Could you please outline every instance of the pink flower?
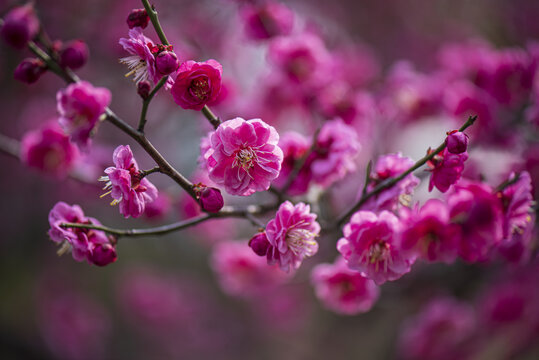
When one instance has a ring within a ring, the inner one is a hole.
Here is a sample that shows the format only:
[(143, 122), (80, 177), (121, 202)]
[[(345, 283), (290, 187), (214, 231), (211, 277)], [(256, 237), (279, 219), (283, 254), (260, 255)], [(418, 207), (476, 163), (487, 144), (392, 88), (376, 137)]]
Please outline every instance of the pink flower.
[(485, 261), (489, 258), (491, 250), (500, 243), (503, 237), (503, 216), (501, 204), (498, 198), (492, 193), (492, 189), (487, 185), (473, 182), (462, 182), (454, 187), (454, 191), (448, 197), (447, 201), (450, 211), (451, 222), (458, 224), (461, 228), (461, 235), (459, 249), (459, 256), (467, 262)]
[(0, 28), (0, 34), (6, 43), (16, 48), (21, 49), (25, 47), (28, 41), (33, 39), (38, 33), (40, 25), (32, 3), (30, 3), (25, 5), (14, 8), (5, 15), (3, 23)]
[(49, 213), (49, 223), (51, 227), (49, 233), (50, 239), (62, 246), (57, 252), (60, 256), (67, 251), (71, 252), (74, 259), (78, 261), (86, 260), (88, 263), (103, 266), (116, 261), (117, 257), (115, 248), (105, 233), (97, 230), (80, 228), (63, 228), (60, 224), (67, 223), (102, 225), (97, 219), (85, 216), (81, 208), (77, 205), (71, 206), (63, 202), (58, 202)]
[(47, 123), (42, 128), (28, 132), (23, 137), (21, 143), (21, 160), (28, 166), (36, 168), (44, 172), (59, 177), (63, 177), (67, 175), (79, 157), (79, 153), (76, 147), (69, 142), (69, 138), (63, 132), (57, 123)]
[[(375, 210), (396, 210), (399, 203), (404, 203), (405, 205), (409, 202), (408, 197), (412, 194), (414, 189), (419, 183), (419, 179), (411, 173), (394, 186), (382, 192), (372, 200), (368, 201), (363, 208)], [(377, 161), (374, 167), (374, 172), (371, 176), (370, 183), (367, 188), (368, 192), (372, 190), (380, 183), (391, 177), (397, 176), (404, 172), (414, 165), (414, 161), (408, 157), (404, 157), (400, 152), (398, 153), (385, 155), (380, 157)]]
[(350, 126), (345, 124), (341, 119), (325, 122), (318, 136), (316, 146), (310, 164), (313, 180), (326, 188), (334, 182), (343, 178), (349, 173), (356, 170), (356, 165), (355, 160), (358, 155), (361, 148), (355, 129)]
[(399, 354), (405, 359), (439, 360), (460, 359), (466, 358), (466, 343), (471, 340), (476, 328), (476, 320), (474, 311), (469, 305), (450, 298), (442, 298), (433, 300), (423, 308), (420, 313), (406, 321), (401, 328), (399, 340)]
[(204, 156), (207, 160), (210, 179), (219, 185), (224, 185), (226, 191), (232, 195), (247, 196), (252, 194), (256, 191), (264, 191), (268, 189), (272, 180), (278, 177), (284, 155), (278, 144), (279, 136), (275, 129), (259, 119), (245, 120), (241, 118), (236, 118), (222, 123), (211, 136), (211, 147)]
[(171, 209), (172, 204), (169, 195), (165, 194), (161, 192), (153, 202), (146, 203), (144, 213), (145, 217), (151, 220), (161, 220), (166, 217)]
[(14, 79), (27, 84), (32, 84), (38, 81), (41, 76), (47, 71), (47, 67), (42, 60), (35, 58), (26, 58), (19, 63), (14, 72)]
[(115, 205), (119, 203), (120, 213), (127, 218), (130, 216), (134, 217), (138, 217), (144, 212), (146, 204), (155, 200), (158, 194), (157, 190), (153, 184), (145, 178), (141, 178), (141, 174), (135, 159), (129, 145), (124, 146), (120, 145), (115, 150), (113, 154), (113, 160), (116, 167), (110, 167), (105, 170), (106, 176), (101, 176), (100, 181), (107, 182), (103, 190), (110, 190), (102, 196), (110, 193), (113, 198), (111, 205)]
[(142, 29), (146, 28), (150, 20), (149, 16), (144, 8), (139, 8), (141, 9), (132, 9), (128, 15), (126, 22), (130, 30), (131, 29), (135, 27), (141, 27)]
[(399, 247), (400, 243), (400, 233), (401, 225), (398, 218), (388, 211), (383, 211), (378, 215), (369, 211), (358, 211), (352, 217), (349, 223), (344, 226), (343, 233), (344, 237), (337, 242), (337, 249), (345, 259), (350, 269), (359, 271), (379, 285), (389, 280), (396, 280), (409, 271), (414, 259), (410, 257), (406, 257)]
[(217, 244), (214, 248), (211, 259), (211, 266), (218, 278), (220, 286), (227, 294), (240, 297), (251, 297), (263, 293), (265, 290), (273, 288), (284, 281), (288, 277), (275, 266), (268, 266), (264, 258), (260, 257), (253, 253), (245, 243), (237, 241), (227, 241)]
[[(134, 75), (134, 81), (138, 84), (140, 81), (147, 80), (151, 81), (154, 85), (157, 84), (163, 75), (157, 70), (155, 57), (162, 51), (172, 51), (172, 46), (155, 45), (152, 40), (143, 35), (141, 27), (137, 26), (129, 30), (129, 38), (120, 38), (119, 43), (131, 56), (121, 58), (119, 62), (126, 64), (130, 70), (125, 76)], [(170, 76), (165, 86), (166, 88), (170, 88), (174, 81)]]
[(305, 257), (313, 256), (318, 250), (318, 244), (315, 239), (320, 234), (320, 226), (316, 220), (317, 215), (310, 212), (310, 206), (301, 202), (295, 205), (288, 201), (284, 201), (280, 206), (274, 218), (267, 223), (266, 230), (267, 238), (270, 244), (267, 254), (267, 258), (268, 264), (272, 265), (278, 263), (280, 267), (283, 271), (288, 272), (292, 269), (298, 269)]
[(172, 86), (171, 93), (176, 103), (184, 109), (191, 109), (199, 111), (207, 104), (217, 100), (221, 89), (222, 77), (222, 66), (216, 61), (211, 59), (205, 62), (187, 61), (181, 64), (176, 77), (174, 85)]
[(320, 78), (323, 73), (324, 68), (328, 66), (330, 57), (324, 44), (320, 38), (313, 34), (307, 33), (285, 37), (279, 37), (272, 41), (268, 51), (268, 55), (271, 61), (286, 75), (288, 79), (297, 84), (305, 82), (311, 83)]
[[(279, 142), (279, 147), (283, 150), (284, 156), (280, 173), (274, 184), (279, 187), (284, 186), (288, 180), (288, 178), (295, 166), (296, 162), (302, 158), (310, 148), (309, 140), (298, 132), (288, 132), (282, 135)], [(301, 169), (289, 188), (288, 193), (293, 196), (301, 195), (307, 192), (312, 175), (309, 164), (306, 162), (304, 166)]]
[(448, 263), (452, 263), (455, 259), (458, 253), (460, 230), (459, 226), (450, 223), (449, 214), (449, 210), (446, 204), (439, 200), (435, 199), (430, 199), (417, 211), (411, 212), (410, 216), (403, 221), (405, 225), (405, 230), (403, 231), (401, 247), (403, 251), (409, 252), (431, 262), (440, 261)]
[(74, 40), (62, 49), (59, 55), (60, 57), (59, 61), (62, 67), (68, 67), (75, 70), (80, 68), (85, 65), (88, 59), (89, 54), (89, 50), (85, 42), (81, 40)]
[(450, 186), (458, 182), (464, 169), (464, 163), (468, 158), (467, 152), (456, 154), (450, 153), (446, 147), (440, 152), (427, 162), (430, 167), (431, 175), (429, 183), (429, 192), (435, 187), (442, 192), (446, 192)]
[(378, 298), (380, 291), (373, 281), (365, 277), (360, 273), (349, 269), (341, 256), (332, 264), (320, 264), (313, 268), (311, 275), (311, 280), (315, 289), (316, 295), (326, 308), (341, 314), (350, 315), (354, 315), (369, 311)]
[(269, 1), (259, 5), (245, 5), (240, 14), (245, 24), (245, 31), (248, 37), (255, 40), (263, 40), (282, 35), (288, 35), (292, 31), (294, 19), (294, 14), (286, 5), (273, 1)]
[(447, 137), (446, 138), (445, 143), (449, 152), (453, 154), (460, 154), (466, 152), (468, 143), (468, 136), (464, 133), (457, 130), (452, 131), (447, 133)]
[(109, 90), (105, 88), (98, 88), (94, 87), (88, 82), (84, 81), (72, 84), (57, 93), (57, 108), (60, 115), (59, 122), (63, 129), (80, 148), (86, 148), (90, 143), (90, 137), (94, 131), (101, 115), (105, 112), (106, 107), (110, 104), (111, 98), (111, 94)]

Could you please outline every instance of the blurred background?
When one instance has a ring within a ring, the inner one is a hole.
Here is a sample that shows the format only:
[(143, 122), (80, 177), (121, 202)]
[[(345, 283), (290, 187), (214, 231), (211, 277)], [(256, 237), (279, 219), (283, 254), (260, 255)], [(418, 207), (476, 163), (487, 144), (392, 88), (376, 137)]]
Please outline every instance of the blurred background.
[[(48, 239), (48, 212), (59, 201), (81, 205), (87, 215), (98, 218), (103, 224), (120, 228), (148, 227), (172, 222), (194, 215), (192, 205), (170, 179), (155, 174), (151, 180), (165, 196), (155, 212), (138, 219), (125, 219), (99, 195), (103, 192), (96, 180), (112, 162), (112, 150), (119, 144), (130, 144), (142, 169), (153, 167), (151, 160), (124, 134), (106, 122), (100, 125), (92, 150), (72, 170), (90, 183), (50, 176), (24, 166), (16, 158), (0, 153), (1, 222), (0, 253), (0, 357), (4, 359), (323, 359), (377, 359), (410, 358), (406, 342), (437, 343), (428, 337), (444, 333), (444, 327), (461, 329), (462, 338), (441, 346), (443, 350), (456, 344), (472, 351), (449, 358), (498, 359), (539, 359), (539, 322), (527, 323), (526, 319), (539, 317), (537, 290), (531, 295), (524, 284), (539, 284), (539, 264), (533, 259), (517, 267), (495, 262), (484, 264), (415, 264), (411, 274), (382, 286), (380, 298), (369, 313), (352, 316), (337, 315), (325, 309), (315, 297), (309, 278), (310, 269), (317, 263), (334, 261), (336, 234), (319, 239), (322, 250), (286, 282), (259, 296), (223, 288), (222, 270), (211, 259), (219, 242), (248, 240), (256, 230), (245, 219), (220, 220), (161, 237), (119, 239), (117, 263), (101, 268), (74, 261), (69, 254), (58, 258), (55, 245)], [(480, 44), (494, 48), (523, 48), (539, 38), (539, 2), (535, 0), (428, 0), (344, 1), (284, 1), (295, 14), (294, 27), (306, 29), (322, 37), (330, 54), (341, 54), (349, 63), (356, 87), (368, 94), (383, 93), (398, 63), (404, 61), (419, 74), (430, 74), (440, 69), (440, 51), (446, 44)], [(222, 102), (213, 108), (222, 119), (260, 117), (280, 129), (298, 129), (310, 132), (306, 111), (296, 104), (282, 105), (295, 91), (279, 89), (266, 60), (268, 43), (247, 37), (239, 10), (246, 1), (218, 0), (212, 1), (154, 0), (162, 25), (181, 61), (215, 59), (223, 64), (225, 91)], [(137, 123), (141, 104), (132, 80), (124, 77), (127, 69), (117, 60), (126, 55), (117, 40), (128, 35), (125, 20), (130, 9), (143, 7), (137, 0), (100, 1), (36, 0), (34, 5), (51, 39), (82, 39), (89, 45), (89, 63), (77, 73), (95, 85), (112, 90), (112, 109), (133, 126)], [(377, 113), (365, 127), (359, 171), (336, 184), (324, 199), (335, 213), (348, 207), (363, 182), (365, 162), (387, 152), (402, 151), (416, 160), (443, 139), (449, 120), (440, 118), (397, 120)], [(13, 81), (13, 69), (30, 52), (14, 50), (2, 43), (0, 47), (0, 133), (16, 139), (56, 117), (56, 92), (66, 84), (49, 72), (32, 86)], [(194, 180), (202, 177), (197, 172), (199, 141), (211, 128), (198, 112), (180, 109), (164, 91), (151, 103), (147, 136), (176, 168)], [(522, 158), (523, 145), (486, 145), (484, 152), (491, 184), (497, 185), (512, 168), (534, 158)], [(423, 333), (409, 329), (441, 314), (451, 314)], [(227, 204), (256, 202), (271, 199), (271, 195), (259, 194), (248, 199), (226, 198)], [(0, 0), (0, 16), (21, 2)], [(491, 325), (496, 310), (508, 325)], [(422, 184), (415, 197), (425, 199), (426, 184)], [(146, 36), (158, 40), (150, 25), (145, 31)], [(418, 358), (445, 358), (435, 352)], [(280, 92), (270, 94), (268, 87), (275, 86)], [(500, 298), (502, 305), (488, 303)]]

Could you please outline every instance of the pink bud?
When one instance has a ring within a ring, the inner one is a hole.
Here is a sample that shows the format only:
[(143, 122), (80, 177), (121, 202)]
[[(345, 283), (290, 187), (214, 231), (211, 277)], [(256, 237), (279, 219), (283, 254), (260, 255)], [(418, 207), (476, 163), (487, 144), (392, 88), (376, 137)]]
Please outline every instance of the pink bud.
[(200, 192), (199, 201), (200, 205), (203, 210), (210, 213), (214, 213), (218, 212), (223, 207), (224, 203), (223, 198), (219, 189), (211, 187), (206, 187)]
[(117, 259), (117, 255), (115, 247), (110, 244), (106, 243), (104, 244), (100, 244), (96, 245), (88, 259), (92, 264), (99, 266), (105, 266), (116, 261)]
[(39, 32), (39, 23), (32, 4), (28, 4), (13, 9), (5, 16), (3, 25), (0, 30), (0, 34), (4, 41), (13, 47), (21, 49), (21, 48), (25, 47), (26, 43), (34, 37)]
[(14, 78), (24, 83), (31, 84), (36, 82), (47, 69), (43, 62), (41, 60), (34, 58), (26, 58), (17, 66), (14, 72)]
[(454, 130), (450, 132), (449, 131), (446, 141), (447, 150), (453, 154), (460, 154), (466, 152), (468, 143), (468, 137), (465, 133), (457, 131), (458, 130)]
[(163, 51), (156, 56), (156, 68), (160, 74), (164, 75), (168, 75), (176, 71), (179, 66), (179, 62), (177, 57), (175, 53), (170, 51)]
[(252, 249), (258, 256), (266, 256), (268, 248), (269, 248), (270, 244), (268, 240), (265, 232), (260, 232), (256, 234), (250, 239), (250, 240), (248, 244)]
[(141, 8), (142, 9), (133, 9), (129, 14), (126, 21), (129, 28), (130, 29), (134, 28), (135, 27), (141, 27), (142, 29), (146, 28), (150, 20), (145, 9)]
[(149, 82), (145, 80), (141, 81), (137, 84), (137, 92), (142, 99), (144, 100), (148, 98), (151, 88), (151, 86)]
[(85, 65), (87, 61), (89, 53), (88, 47), (83, 41), (79, 40), (75, 40), (67, 45), (60, 53), (60, 65), (63, 67), (68, 67), (72, 69), (78, 69)]

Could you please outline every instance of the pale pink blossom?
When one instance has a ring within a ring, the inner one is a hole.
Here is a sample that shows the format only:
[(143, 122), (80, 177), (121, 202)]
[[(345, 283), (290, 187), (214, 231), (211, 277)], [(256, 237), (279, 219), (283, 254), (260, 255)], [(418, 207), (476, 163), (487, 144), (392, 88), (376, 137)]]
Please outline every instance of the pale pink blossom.
[(232, 195), (248, 196), (257, 191), (264, 191), (268, 189), (271, 183), (279, 174), (284, 154), (278, 145), (279, 136), (275, 129), (259, 119), (244, 120), (240, 117), (221, 123), (211, 136), (211, 148), (203, 155), (207, 160), (210, 179), (219, 185), (224, 185), (226, 192)]
[(325, 307), (340, 314), (353, 315), (366, 312), (370, 310), (378, 298), (380, 291), (374, 282), (364, 276), (359, 272), (350, 270), (341, 256), (332, 264), (320, 264), (313, 268), (311, 275), (311, 280), (315, 289), (316, 295)]
[(113, 160), (116, 167), (110, 167), (105, 170), (106, 176), (102, 176), (99, 180), (106, 183), (104, 190), (109, 190), (106, 194), (110, 193), (113, 199), (111, 205), (119, 204), (120, 213), (127, 218), (130, 216), (134, 217), (138, 217), (144, 212), (146, 204), (152, 202), (157, 198), (158, 192), (156, 188), (149, 180), (142, 176), (129, 145), (124, 146), (120, 145), (115, 150), (113, 154)]
[(283, 271), (288, 272), (292, 269), (298, 269), (305, 257), (313, 256), (318, 250), (318, 244), (315, 239), (319, 234), (321, 229), (316, 219), (317, 215), (310, 212), (310, 206), (300, 202), (294, 206), (290, 201), (285, 201), (280, 206), (275, 216), (275, 218), (269, 221), (266, 227), (266, 234), (270, 245), (267, 252), (267, 260), (269, 265), (278, 264)]
[(369, 211), (357, 211), (344, 227), (343, 232), (344, 237), (337, 242), (337, 250), (341, 253), (350, 269), (362, 272), (365, 276), (379, 285), (387, 281), (396, 280), (409, 271), (415, 259), (405, 254), (400, 248), (400, 235), (401, 225), (399, 219), (389, 211), (383, 211), (378, 215)]

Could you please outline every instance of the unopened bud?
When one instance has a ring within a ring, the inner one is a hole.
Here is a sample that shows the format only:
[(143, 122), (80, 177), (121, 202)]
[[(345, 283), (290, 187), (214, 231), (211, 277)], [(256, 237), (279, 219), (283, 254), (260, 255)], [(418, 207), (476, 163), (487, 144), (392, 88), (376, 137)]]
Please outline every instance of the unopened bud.
[(129, 14), (126, 21), (129, 28), (130, 29), (134, 28), (135, 27), (141, 27), (142, 29), (146, 28), (150, 20), (145, 9), (141, 8), (142, 9), (133, 9)]
[(168, 75), (176, 71), (179, 66), (179, 62), (177, 57), (175, 53), (170, 51), (161, 51), (156, 57), (156, 68), (159, 73), (163, 75)]
[(141, 81), (137, 84), (137, 92), (142, 99), (144, 100), (148, 98), (151, 90), (151, 86), (149, 82), (145, 80)]
[(252, 250), (259, 256), (265, 256), (270, 245), (265, 232), (259, 232), (250, 239), (249, 243), (248, 243)]
[(35, 10), (31, 4), (27, 4), (13, 9), (5, 16), (3, 25), (0, 29), (0, 34), (4, 41), (13, 47), (21, 49), (25, 47), (28, 41), (32, 39), (39, 32), (39, 21), (35, 14)]
[(88, 47), (83, 41), (79, 40), (75, 40), (67, 45), (60, 53), (60, 65), (63, 67), (68, 67), (75, 70), (84, 66), (87, 61), (89, 53)]
[(224, 201), (220, 190), (216, 188), (210, 187), (204, 187), (200, 192), (199, 199), (199, 203), (202, 209), (207, 212), (211, 213), (215, 213), (219, 212), (224, 205)]
[(31, 84), (36, 82), (47, 69), (44, 63), (40, 60), (36, 58), (26, 58), (17, 66), (14, 72), (14, 78), (17, 80), (27, 84)]
[(105, 266), (116, 261), (117, 259), (117, 255), (115, 247), (110, 244), (106, 243), (104, 244), (100, 244), (96, 245), (88, 259), (93, 264), (99, 266)]
[(448, 152), (455, 154), (460, 154), (466, 152), (468, 143), (468, 136), (464, 133), (457, 130), (453, 130), (447, 134), (446, 143), (447, 148)]

